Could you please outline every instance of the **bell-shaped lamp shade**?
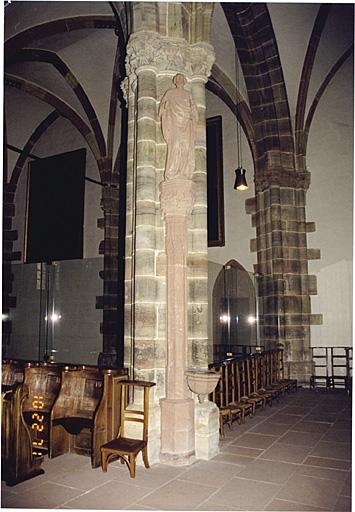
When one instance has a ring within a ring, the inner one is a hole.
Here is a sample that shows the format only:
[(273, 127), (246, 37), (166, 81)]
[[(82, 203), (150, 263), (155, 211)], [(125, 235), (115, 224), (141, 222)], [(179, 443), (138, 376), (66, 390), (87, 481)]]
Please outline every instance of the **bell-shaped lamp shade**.
[(248, 189), (248, 185), (245, 176), (246, 170), (240, 167), (239, 167), (235, 170), (236, 176), (234, 187), (235, 188), (233, 189), (242, 191)]

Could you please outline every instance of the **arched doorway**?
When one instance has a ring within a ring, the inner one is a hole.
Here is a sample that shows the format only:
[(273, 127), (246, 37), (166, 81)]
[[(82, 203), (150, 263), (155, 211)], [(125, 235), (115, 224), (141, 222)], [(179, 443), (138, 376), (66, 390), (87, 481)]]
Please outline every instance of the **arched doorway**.
[(230, 260), (221, 269), (216, 279), (213, 289), (212, 295), (213, 309), (213, 357), (214, 361), (223, 359), (240, 354), (244, 354), (254, 350), (258, 343), (257, 320), (257, 309), (255, 287), (253, 274), (247, 272), (243, 266), (234, 260)]

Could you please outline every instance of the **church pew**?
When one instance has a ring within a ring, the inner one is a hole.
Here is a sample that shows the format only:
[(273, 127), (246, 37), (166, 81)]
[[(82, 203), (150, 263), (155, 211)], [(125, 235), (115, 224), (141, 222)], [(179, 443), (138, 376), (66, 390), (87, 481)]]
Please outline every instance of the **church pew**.
[(98, 467), (100, 463), (100, 446), (116, 436), (120, 423), (120, 411), (121, 381), (127, 379), (127, 373), (123, 370), (104, 370), (102, 374), (98, 369), (83, 367), (75, 370), (67, 369), (62, 370), (60, 390), (51, 412), (50, 425), (50, 437), (49, 456), (52, 458), (68, 452), (72, 452), (90, 456), (92, 467)]
[(12, 389), (2, 390), (1, 403), (1, 420), (2, 424), (1, 437), (2, 444), (1, 473), (1, 478), (5, 481), (7, 485), (11, 486), (38, 475), (45, 473), (40, 467), (43, 457), (34, 457), (32, 451), (32, 441), (29, 428), (24, 420), (22, 412), (23, 403), (29, 396), (28, 385), (18, 383), (12, 385)]
[(24, 376), (22, 367), (17, 361), (7, 360), (3, 360), (2, 363), (2, 390), (4, 391), (9, 389), (14, 386), (18, 383), (22, 383)]
[(23, 407), (23, 416), (30, 430), (33, 450), (33, 455), (38, 457), (47, 454), (49, 442), (49, 420), (52, 407), (59, 392), (61, 373), (61, 367), (57, 365), (44, 363), (28, 363), (24, 369), (24, 382), (28, 388), (28, 397), (24, 400)]

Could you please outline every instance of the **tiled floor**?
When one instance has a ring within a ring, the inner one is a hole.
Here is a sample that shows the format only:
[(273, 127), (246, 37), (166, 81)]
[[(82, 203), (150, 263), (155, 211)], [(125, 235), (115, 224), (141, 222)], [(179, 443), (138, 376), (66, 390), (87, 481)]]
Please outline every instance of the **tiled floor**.
[(45, 474), (11, 488), (2, 483), (2, 508), (45, 508), (139, 510), (212, 510), (277, 511), (332, 511), (339, 512), (351, 510), (351, 402), (346, 395), (300, 390), (296, 393), (285, 397), (279, 403), (260, 411), (242, 426), (235, 425), (232, 432), (226, 431), (226, 438), (220, 442), (220, 454), (210, 461), (197, 461), (189, 467), (173, 467), (159, 464), (147, 469), (138, 466), (135, 480), (130, 479), (127, 468), (118, 462), (111, 463), (106, 474), (99, 469), (91, 470), (89, 458), (69, 454), (43, 462)]

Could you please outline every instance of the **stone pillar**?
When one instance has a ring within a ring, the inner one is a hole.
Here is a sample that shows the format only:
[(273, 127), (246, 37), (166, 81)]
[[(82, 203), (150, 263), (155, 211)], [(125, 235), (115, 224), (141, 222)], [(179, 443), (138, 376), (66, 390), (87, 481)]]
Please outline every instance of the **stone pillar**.
[(309, 384), (309, 378), (312, 372), (312, 360), (310, 346), (310, 325), (321, 322), (321, 315), (311, 315), (310, 295), (317, 294), (316, 277), (308, 274), (308, 260), (319, 257), (319, 251), (307, 249), (307, 232), (313, 230), (314, 224), (306, 222), (305, 206), (306, 202), (306, 191), (309, 185), (309, 173), (283, 170), (260, 173), (255, 177), (256, 197), (246, 201), (247, 213), (251, 213), (253, 226), (256, 227), (257, 238), (251, 241), (251, 249), (257, 253), (258, 262), (255, 269), (258, 279), (258, 288), (260, 300), (259, 314), (261, 318), (261, 342), (267, 350), (278, 346), (285, 349), (285, 367), (290, 378), (297, 378), (300, 384)]
[[(159, 462), (161, 437), (160, 399), (166, 396), (166, 348), (167, 344), (166, 319), (166, 285), (167, 263), (164, 240), (164, 224), (160, 201), (160, 185), (164, 178), (166, 147), (162, 134), (158, 111), (160, 100), (167, 89), (172, 87), (172, 78), (177, 73), (183, 73), (188, 80), (187, 89), (191, 90), (200, 114), (198, 131), (201, 135), (196, 142), (196, 171), (193, 176), (198, 198), (206, 196), (206, 151), (203, 143), (205, 119), (204, 112), (205, 106), (204, 85), (213, 63), (213, 50), (207, 43), (188, 44), (184, 39), (164, 37), (157, 33), (141, 30), (132, 34), (127, 45), (126, 69), (127, 73), (128, 127), (127, 182), (125, 294), (125, 366), (130, 368), (131, 377), (157, 382), (151, 393), (149, 437), (149, 459), (151, 463)], [(207, 245), (206, 226), (207, 212), (204, 201), (196, 200), (187, 228), (188, 236), (187, 250), (188, 265), (194, 265), (196, 278), (196, 290), (200, 291), (193, 300), (193, 311), (189, 318), (188, 330), (191, 334), (188, 345), (188, 361), (200, 360), (197, 353), (207, 342), (207, 321), (201, 329), (203, 318), (207, 318), (207, 287), (198, 288), (199, 282), (207, 283)], [(188, 280), (189, 288), (186, 292), (190, 303), (193, 290), (190, 284), (193, 280)], [(199, 339), (199, 345), (191, 346), (195, 339)], [(204, 366), (208, 362), (203, 355)]]
[(188, 464), (195, 453), (194, 426), (194, 402), (189, 393), (185, 377), (187, 348), (187, 218), (191, 214), (195, 198), (193, 180), (175, 179), (171, 181), (164, 181), (161, 186), (161, 206), (166, 225), (166, 257), (167, 279), (167, 346), (166, 369), (166, 398), (161, 400), (162, 434), (161, 461), (177, 464)]

